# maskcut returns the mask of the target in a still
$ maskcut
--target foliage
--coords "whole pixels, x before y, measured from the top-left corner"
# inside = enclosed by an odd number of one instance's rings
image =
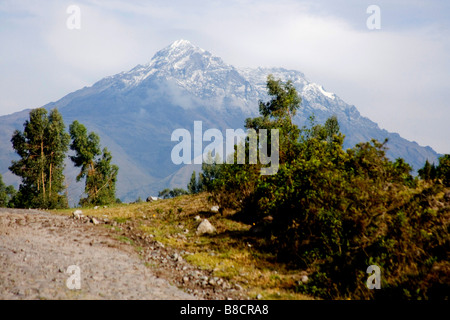
[[[425,163],[424,167],[418,170],[418,173],[421,179],[429,182],[432,181],[440,183],[447,187],[450,187],[450,154],[446,154],[438,158],[439,162],[437,166],[433,163],[434,164],[429,164],[428,159]]]
[[[434,164],[430,164],[428,160],[426,160],[424,167],[418,170],[418,174],[419,176],[422,180],[429,181],[433,180],[437,177],[437,173],[436,168]]]
[[[196,194],[202,191],[203,191],[203,176],[200,174],[197,180],[196,172],[194,170],[193,172],[189,183],[187,186],[188,193],[192,194]]]
[[[158,197],[165,199],[172,198],[173,198],[184,195],[189,194],[189,192],[183,189],[179,188],[170,189],[166,188],[158,193]]]
[[[298,151],[298,145],[297,141],[300,131],[297,126],[292,123],[292,118],[295,114],[301,103],[301,99],[297,94],[292,82],[283,83],[269,74],[267,84],[268,92],[271,99],[267,102],[259,101],[260,117],[246,119],[245,124],[246,129],[254,130],[257,132],[262,129],[268,130],[267,141],[259,141],[260,145],[266,145],[269,150],[272,142],[270,134],[270,129],[279,129],[279,140],[280,163],[283,163],[293,158]],[[254,165],[250,163],[250,138],[247,137],[245,143],[245,164],[237,164],[237,154],[235,151],[233,164],[219,164],[217,157],[213,160],[211,155],[208,155],[208,160],[202,166],[202,178],[204,189],[212,194],[212,200],[222,208],[242,209],[246,206],[252,206],[250,199],[252,199],[257,184],[264,179],[260,174],[260,170],[262,166],[258,159],[258,163]]]
[[[445,186],[450,187],[450,154],[447,154],[439,158],[439,164],[437,170],[437,175],[439,179],[442,179],[442,182]]]
[[[81,206],[94,205],[102,205],[116,202],[115,192],[115,188],[118,171],[118,166],[111,163],[112,159],[111,153],[105,148],[101,151],[99,136],[93,132],[87,133],[86,127],[75,120],[70,126],[69,130],[72,140],[72,142],[70,146],[71,150],[75,151],[75,155],[70,157],[75,166],[81,168],[80,172],[77,176],[77,182],[85,177],[85,190],[86,198],[82,198],[80,201]]]
[[[253,221],[272,216],[266,238],[281,259],[304,268],[310,272],[310,281],[297,289],[327,298],[388,298],[427,299],[431,298],[448,299],[450,267],[449,260],[449,241],[450,201],[442,200],[443,189],[450,182],[450,156],[441,157],[439,165],[436,169],[437,180],[443,182],[426,186],[411,175],[411,168],[403,159],[389,160],[386,156],[386,142],[375,141],[363,142],[348,150],[343,149],[344,136],[340,133],[338,120],[334,116],[322,124],[316,124],[314,118],[310,118],[310,125],[300,129],[293,125],[291,119],[301,102],[291,85],[269,77],[267,85],[271,100],[266,103],[260,102],[260,117],[246,120],[246,127],[258,130],[276,128],[280,130],[280,166],[277,174],[270,176],[261,176],[258,171],[262,164],[227,165],[215,163],[203,165],[204,187],[211,193],[212,199],[223,207],[241,210],[241,215]],[[377,264],[382,270],[382,290],[369,290],[366,286],[367,266]],[[433,176],[433,170],[431,166],[419,172],[421,177],[430,180]]]
[[[10,167],[11,172],[18,176],[22,179],[19,189],[12,202],[15,207],[61,208],[67,206],[67,196],[61,193],[65,190],[63,173],[65,154],[68,148],[69,140],[69,136],[65,131],[65,126],[61,115],[55,108],[47,116],[47,110],[43,108],[31,110],[29,120],[25,121],[23,133],[16,129],[11,140],[14,149],[21,159],[13,161]]]
[[[12,185],[6,186],[4,182],[3,183],[3,178],[1,174],[0,175],[0,207],[8,207],[12,205],[12,204],[11,200],[15,197],[16,191]]]

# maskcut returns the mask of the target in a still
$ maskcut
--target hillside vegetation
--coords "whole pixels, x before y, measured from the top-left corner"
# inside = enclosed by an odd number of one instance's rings
[[[142,202],[130,204],[115,204],[110,206],[98,208],[91,207],[82,209],[84,215],[108,222],[97,226],[111,228],[116,234],[118,239],[134,246],[138,253],[146,253],[148,249],[135,239],[143,238],[160,243],[167,248],[175,249],[186,262],[211,274],[211,278],[216,277],[228,282],[234,288],[239,288],[239,293],[254,299],[258,297],[264,299],[312,299],[312,297],[298,292],[296,288],[306,271],[277,261],[276,256],[269,245],[262,239],[256,236],[251,230],[253,223],[248,224],[237,220],[233,210],[228,210],[222,215],[211,211],[209,196],[205,191],[194,195],[186,195],[150,202]],[[195,231],[203,219],[208,219],[217,231],[212,234],[198,235]],[[73,210],[69,209],[52,211],[58,214],[71,215]],[[148,266],[156,268],[160,267],[157,261],[151,260]],[[181,287],[190,287],[191,284],[184,283]],[[189,275],[187,271],[182,277]]]
[[[309,271],[310,281],[297,287],[298,291],[329,299],[371,299],[375,298],[436,299],[448,299],[450,290],[449,233],[450,203],[450,155],[441,156],[437,166],[428,163],[419,171],[420,177],[412,177],[411,168],[401,157],[392,162],[386,156],[385,142],[375,140],[358,144],[345,151],[337,119],[331,116],[324,124],[316,124],[312,118],[309,127],[299,128],[291,122],[301,103],[293,85],[269,77],[267,84],[270,101],[260,103],[260,117],[246,120],[246,129],[279,129],[279,142],[269,138],[263,143],[279,145],[279,169],[275,175],[260,175],[262,164],[210,164],[204,164],[200,180],[202,189],[211,193],[212,199],[223,209],[234,209],[242,221],[262,221],[261,237],[280,260]],[[366,269],[373,264],[381,269],[381,290],[368,290]],[[246,160],[250,157],[250,140],[246,138]],[[236,149],[234,156],[235,163],[239,153]]]
[[[330,117],[324,124],[319,124],[311,117],[309,125],[300,128],[291,121],[301,106],[301,98],[290,81],[285,83],[268,76],[267,87],[270,100],[259,104],[260,117],[245,119],[245,127],[256,132],[268,132],[257,144],[248,137],[225,164],[218,160],[217,154],[211,154],[197,180],[195,172],[188,186],[191,195],[185,195],[183,190],[164,190],[159,194],[167,199],[130,205],[119,205],[107,210],[88,210],[87,214],[101,214],[120,223],[130,220],[137,225],[139,231],[150,234],[164,244],[192,252],[184,257],[189,262],[213,271],[215,275],[236,283],[252,293],[267,298],[285,298],[296,299],[310,297],[330,299],[448,299],[450,291],[450,245],[449,232],[450,210],[450,155],[442,156],[437,164],[426,162],[417,177],[413,177],[411,166],[400,158],[393,161],[386,157],[386,141],[361,142],[347,151],[343,147],[344,138],[336,117]],[[204,236],[195,233],[198,223],[197,215],[211,220],[216,229],[216,234]],[[41,160],[36,180],[36,194],[45,200],[51,187],[43,190],[46,168]],[[380,289],[370,289],[368,279],[373,276],[366,270],[375,265],[380,271]],[[110,166],[110,155],[104,151],[103,164],[109,181],[115,182],[116,168]],[[272,174],[260,174],[267,165],[265,158],[275,159],[273,152],[278,152],[278,161]],[[81,175],[95,166],[91,156],[76,165],[82,167]],[[1,199],[10,199],[12,192],[5,187]],[[22,141],[24,136],[17,133],[17,145],[22,147]],[[250,160],[255,145],[260,156]],[[89,143],[85,130],[77,135]],[[218,213],[210,212],[213,204],[219,207]],[[17,165],[16,169],[27,173],[26,167]],[[83,205],[96,205],[93,201],[84,201]],[[243,154],[245,159],[244,164],[237,164]],[[272,154],[260,157],[270,149]]]

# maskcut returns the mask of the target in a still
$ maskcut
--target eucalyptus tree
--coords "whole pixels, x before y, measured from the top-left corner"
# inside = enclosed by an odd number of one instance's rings
[[[12,161],[10,168],[11,172],[20,177],[22,181],[17,194],[13,201],[16,207],[54,208],[67,207],[67,196],[63,192],[66,188],[64,182],[65,178],[63,172],[65,166],[64,162],[68,148],[70,137],[66,131],[62,116],[57,109],[52,109],[48,115],[47,109],[41,108],[30,111],[29,120],[25,120],[23,132],[16,130],[13,135],[11,140],[13,147],[21,159]]]
[[[69,157],[75,166],[81,168],[79,173],[76,178],[78,182],[85,177],[85,193],[87,197],[80,200],[80,205],[101,205],[115,202],[115,187],[119,168],[111,163],[112,159],[111,153],[105,148],[101,149],[99,136],[93,132],[88,133],[86,127],[82,124],[75,120],[70,126],[69,130],[72,141],[70,146],[71,150],[75,151],[75,155]]]

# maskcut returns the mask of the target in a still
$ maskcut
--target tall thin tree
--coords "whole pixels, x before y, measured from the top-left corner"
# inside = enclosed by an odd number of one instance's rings
[[[25,121],[23,132],[16,130],[13,135],[11,141],[16,152],[21,159],[13,161],[9,169],[13,173],[21,178],[22,182],[14,202],[16,206],[25,207],[56,208],[67,206],[67,195],[61,195],[65,188],[63,171],[65,155],[68,149],[69,140],[69,136],[65,130],[65,126],[61,115],[57,109],[53,109],[48,116],[46,108],[39,108],[31,111],[29,120]]]
[[[96,133],[92,132],[88,133],[86,127],[82,124],[75,120],[71,125],[69,129],[72,141],[70,146],[71,150],[75,151],[75,155],[70,157],[75,166],[81,168],[80,172],[77,177],[77,182],[85,177],[85,193],[87,197],[80,200],[81,205],[98,205],[111,203],[115,201],[115,186],[119,167],[115,165],[111,164],[112,156],[110,152],[105,147],[101,152],[100,143],[100,138]]]

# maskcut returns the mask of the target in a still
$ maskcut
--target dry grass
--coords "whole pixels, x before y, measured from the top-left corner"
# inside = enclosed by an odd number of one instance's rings
[[[261,295],[265,299],[312,299],[311,297],[295,292],[295,287],[301,277],[302,270],[293,270],[282,264],[276,262],[272,253],[260,247],[261,240],[252,236],[248,231],[251,226],[231,219],[233,212],[226,212],[224,216],[210,212],[211,205],[208,201],[206,194],[182,196],[176,198],[156,201],[151,203],[121,204],[96,209],[92,208],[83,208],[83,214],[87,216],[112,219],[120,224],[129,220],[139,227],[140,231],[153,236],[155,240],[179,250],[183,250],[192,253],[184,256],[188,262],[201,268],[211,270],[215,276],[224,278],[240,286],[247,291],[250,297]],[[194,218],[198,215],[202,218],[207,218],[217,228],[217,233],[213,235],[198,236],[195,232],[199,222]],[[57,210],[58,214],[72,214],[72,210]]]

